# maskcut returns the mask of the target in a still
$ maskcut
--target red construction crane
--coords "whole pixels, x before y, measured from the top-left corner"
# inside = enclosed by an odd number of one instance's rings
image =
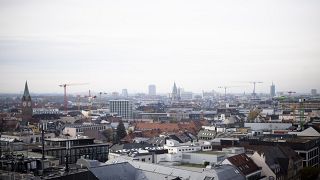
[[[67,113],[67,86],[72,86],[81,85],[85,85],[89,83],[70,83],[68,84],[62,84],[58,86],[65,88],[64,89],[64,111],[66,115]]]

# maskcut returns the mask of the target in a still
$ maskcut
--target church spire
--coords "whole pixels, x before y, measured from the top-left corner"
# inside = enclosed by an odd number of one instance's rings
[[[24,101],[31,101],[31,97],[29,91],[27,81],[25,82],[25,86],[24,93],[22,99]]]
[[[26,96],[30,96],[30,93],[29,93],[27,81],[25,83],[25,87],[23,96],[28,97]]]
[[[172,94],[177,94],[177,89],[175,81],[174,84]]]

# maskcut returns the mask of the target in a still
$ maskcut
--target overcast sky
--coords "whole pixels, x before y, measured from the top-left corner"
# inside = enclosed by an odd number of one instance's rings
[[[320,0],[249,0],[193,1],[183,0],[179,1],[169,0],[154,1],[150,0],[141,1],[137,0],[89,0],[85,1],[55,0],[0,0],[0,59],[1,81],[0,92],[15,93],[23,91],[25,79],[29,81],[29,88],[31,92],[43,93],[64,92],[58,85],[62,83],[91,83],[84,86],[74,86],[69,88],[70,92],[85,91],[89,89],[96,91],[120,91],[125,87],[130,92],[147,92],[148,84],[156,84],[158,92],[170,92],[174,81],[187,91],[199,92],[213,90],[224,92],[217,86],[238,85],[243,87],[233,88],[232,92],[252,92],[252,85],[238,81],[264,81],[256,87],[258,92],[269,92],[269,87],[272,81],[275,83],[278,91],[310,92],[311,87],[320,90]]]

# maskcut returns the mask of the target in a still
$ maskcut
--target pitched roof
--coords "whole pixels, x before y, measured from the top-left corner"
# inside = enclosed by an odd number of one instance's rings
[[[256,150],[259,154],[264,156],[265,157],[265,161],[268,166],[272,168],[273,167],[280,166],[280,171],[279,173],[283,174],[287,174],[289,159],[291,159],[294,161],[300,160],[301,158],[294,150],[289,147],[285,146],[264,146],[261,145],[257,146],[250,146],[249,149],[251,149]]]
[[[174,132],[179,130],[179,127],[177,123],[144,123],[140,122],[136,124],[136,129],[139,130],[145,130],[158,129],[165,132]]]
[[[242,174],[245,175],[245,176],[260,170],[261,168],[256,165],[253,160],[249,158],[246,154],[242,153],[243,154],[240,154],[227,158],[232,165],[236,166],[239,171],[241,171]]]
[[[301,136],[314,137],[320,137],[320,133],[313,128],[314,127],[310,127],[301,132],[290,132],[290,134],[297,134],[297,136]]]
[[[116,165],[111,163],[116,162],[119,164],[123,164],[128,163],[133,166],[136,170],[135,176],[132,172],[132,177],[129,178],[135,177],[135,179],[173,179],[178,178],[183,179],[208,180],[206,179],[229,180],[231,179],[236,180],[243,180],[244,178],[242,175],[237,173],[235,167],[231,165],[223,165],[215,169],[204,169],[200,168],[189,170],[191,169],[186,169],[178,167],[172,167],[156,164],[145,163],[145,162],[127,160],[120,157],[106,162],[110,165]],[[111,173],[120,173],[124,171],[118,171],[116,170]],[[107,165],[103,167],[108,167]],[[120,168],[122,167],[117,167]]]

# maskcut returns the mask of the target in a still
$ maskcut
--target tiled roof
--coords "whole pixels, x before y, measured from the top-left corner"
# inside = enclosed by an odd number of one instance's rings
[[[136,129],[139,130],[145,130],[158,129],[162,131],[169,132],[174,132],[179,130],[179,127],[177,123],[140,123],[140,122],[136,124]]]
[[[288,169],[288,160],[291,159],[295,162],[301,160],[301,158],[294,150],[289,147],[283,146],[264,146],[258,145],[260,146],[250,146],[246,148],[251,149],[252,149],[258,152],[259,154],[264,156],[266,164],[270,167],[280,166],[280,172],[278,173],[285,174],[286,174]]]
[[[232,165],[236,166],[239,171],[241,171],[242,174],[247,175],[248,175],[257,171],[261,169],[255,164],[253,160],[249,158],[245,153],[237,155],[227,158],[230,162]]]

